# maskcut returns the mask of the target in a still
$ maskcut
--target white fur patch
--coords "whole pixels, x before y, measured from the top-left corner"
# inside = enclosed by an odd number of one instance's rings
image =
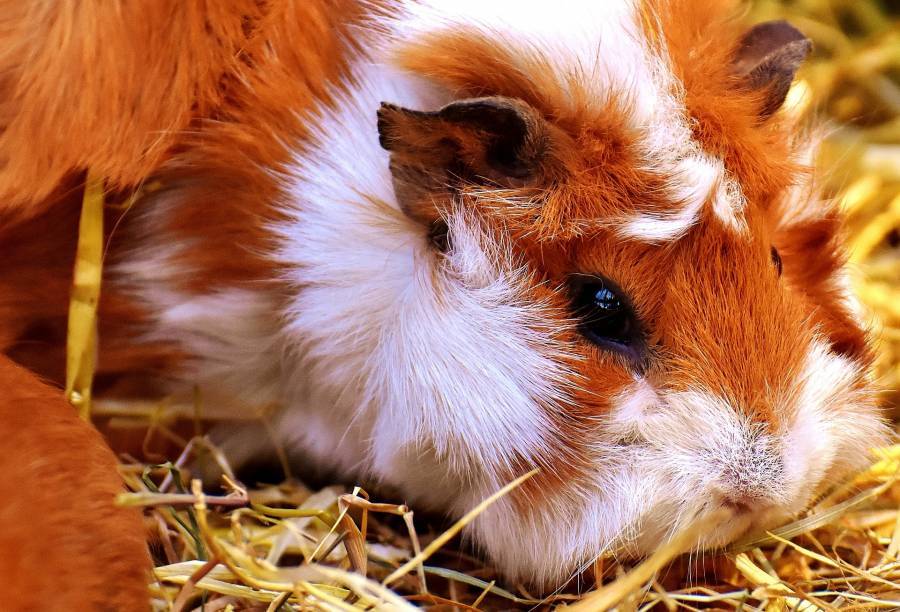
[[[671,171],[674,176],[672,198],[683,205],[681,209],[671,213],[639,214],[625,221],[618,231],[622,236],[651,242],[662,242],[676,239],[684,235],[695,223],[703,207],[711,197],[711,193],[718,183],[722,172],[721,164],[699,155],[677,162]]]
[[[277,303],[265,292],[230,288],[204,295],[192,295],[172,290],[176,278],[187,270],[177,264],[177,258],[160,262],[154,257],[143,259],[137,253],[128,262],[114,269],[115,282],[120,290],[131,290],[154,314],[154,325],[140,340],[148,342],[162,342],[181,348],[190,359],[178,375],[189,386],[172,388],[177,399],[192,402],[192,389],[195,385],[201,394],[203,416],[211,418],[251,418],[255,411],[278,405],[281,399],[282,360],[284,348],[281,337]],[[161,278],[163,269],[171,274]],[[146,270],[148,275],[141,277],[140,270]]]
[[[817,176],[813,172],[797,173],[793,183],[785,192],[779,206],[780,210],[779,221],[783,226],[788,226],[815,220],[832,207],[834,203],[821,200],[820,187]],[[798,137],[798,141],[794,143],[795,157],[793,161],[803,168],[810,169],[815,166],[815,157],[825,137],[825,133],[820,131]]]
[[[639,214],[625,220],[618,230],[620,235],[653,243],[675,240],[686,234],[697,221],[704,207],[711,204],[714,215],[722,224],[736,233],[745,235],[748,230],[743,214],[746,202],[738,184],[728,176],[721,161],[702,153],[693,146],[688,146],[686,157],[677,161],[665,171],[673,178],[670,187],[672,200],[682,204],[682,208],[673,212]]]
[[[474,525],[480,540],[500,560],[509,574],[555,586],[604,552],[632,554],[650,552],[672,534],[718,507],[719,500],[737,487],[750,494],[771,495],[775,503],[786,501],[778,493],[767,490],[768,483],[779,476],[778,440],[736,413],[726,401],[701,391],[664,395],[642,380],[638,380],[621,394],[612,413],[598,423],[591,452],[596,467],[587,481],[575,483],[532,513],[510,520],[511,507],[502,501]],[[734,537],[750,526],[750,519],[743,516],[727,527],[711,531],[706,545],[720,544]]]
[[[863,271],[853,268],[848,264],[831,277],[831,283],[836,295],[840,296],[841,302],[846,310],[856,321],[863,328],[868,327],[871,323],[873,318],[871,313],[867,311],[859,299],[853,286],[853,274],[863,274]]]
[[[858,383],[859,367],[846,358],[832,353],[824,340],[815,340],[811,346],[798,381],[799,393],[793,402],[794,418],[785,435],[784,450],[787,481],[792,489],[792,495],[813,494],[809,488],[827,478],[835,479],[862,467],[871,456],[872,448],[886,443],[887,428],[878,415],[877,407],[870,391],[861,392],[852,388]]]
[[[543,327],[551,317],[521,292],[530,285],[497,237],[485,237],[477,221],[461,210],[448,218],[454,245],[446,257],[435,253],[428,245],[425,229],[403,216],[394,198],[387,156],[378,143],[374,112],[382,99],[420,108],[438,104],[416,81],[371,65],[358,74],[359,88],[317,123],[314,148],[296,161],[285,211],[292,220],[273,229],[283,238],[280,256],[299,290],[286,315],[288,335],[303,365],[291,375],[290,406],[303,405],[282,423],[297,438],[305,438],[308,410],[325,411],[335,433],[354,425],[354,458],[370,473],[391,482],[399,479],[407,494],[447,504],[460,497],[458,487],[440,491],[426,479],[417,490],[414,480],[404,480],[411,455],[436,462],[433,474],[466,481],[539,455],[550,429],[545,410],[558,402],[564,374],[553,357],[557,356]],[[486,493],[496,483],[483,483],[477,494]],[[333,446],[322,460],[335,461]],[[322,406],[307,406],[310,395]]]
[[[643,448],[632,461],[641,478],[655,474],[661,487],[657,492],[647,483],[644,496],[656,497],[646,502],[658,529],[642,523],[642,538],[651,541],[663,526],[684,525],[698,512],[698,504],[722,494],[741,493],[772,505],[758,518],[759,523],[786,517],[805,506],[820,487],[865,465],[872,448],[885,443],[886,428],[869,392],[854,390],[861,375],[859,367],[843,357],[833,354],[824,342],[818,340],[812,343],[807,360],[788,395],[776,400],[775,410],[786,419],[784,431],[767,431],[742,416],[724,401],[704,392],[658,394],[645,382],[639,381],[621,396],[619,405],[614,411],[609,433]],[[674,515],[673,500],[683,500]],[[641,521],[636,514],[630,521]]]
[[[271,407],[280,401],[283,350],[277,300],[266,291],[228,287],[206,294],[197,295],[175,289],[187,278],[196,274],[181,258],[185,246],[166,237],[163,220],[177,207],[191,204],[179,199],[179,193],[163,191],[149,195],[129,221],[141,230],[142,239],[134,243],[121,262],[109,267],[110,276],[118,291],[132,295],[154,315],[154,324],[138,341],[165,343],[182,349],[189,359],[178,374],[185,385],[171,389],[178,399],[193,402],[193,386],[199,389],[204,416],[212,418],[247,418],[250,409]]]
[[[747,203],[741,188],[737,181],[726,175],[718,185],[713,201],[713,211],[718,220],[735,233],[746,236],[749,230],[743,213]]]

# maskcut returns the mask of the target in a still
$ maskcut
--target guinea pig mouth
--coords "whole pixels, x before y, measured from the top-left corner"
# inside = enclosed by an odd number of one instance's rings
[[[712,551],[725,549],[736,542],[744,541],[775,527],[788,517],[781,512],[774,506],[762,506],[745,503],[733,503],[722,502],[699,510],[686,529],[693,529],[700,524],[700,530],[691,547],[695,551]],[[666,535],[672,533],[663,525],[660,524],[647,528],[621,552],[626,556],[642,557],[652,553],[663,542],[667,540]]]
[[[713,549],[723,549],[734,543],[740,542],[761,534],[768,530],[776,527],[790,517],[775,506],[755,506],[751,504],[724,500],[719,507],[727,512],[724,517],[701,534],[697,544],[699,548],[708,550]],[[701,515],[698,520],[703,521],[705,516]]]
[[[697,544],[699,548],[705,550],[723,548],[731,543],[744,537],[760,528],[760,523],[752,513],[746,512],[735,512],[722,522],[701,534]]]

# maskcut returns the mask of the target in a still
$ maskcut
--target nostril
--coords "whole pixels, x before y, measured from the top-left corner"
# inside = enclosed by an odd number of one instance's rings
[[[730,496],[724,496],[720,502],[721,507],[725,508],[737,514],[748,514],[754,511],[755,501],[746,496],[736,495],[732,495]]]

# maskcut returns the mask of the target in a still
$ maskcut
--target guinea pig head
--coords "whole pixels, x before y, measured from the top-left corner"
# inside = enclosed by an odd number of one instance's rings
[[[501,278],[508,288],[495,315],[544,361],[522,359],[510,366],[487,350],[477,367],[495,374],[496,385],[519,384],[529,405],[513,416],[484,404],[482,422],[530,433],[505,439],[496,463],[481,449],[467,465],[467,478],[499,485],[536,465],[540,473],[488,511],[473,528],[476,538],[509,574],[553,585],[604,552],[645,555],[681,528],[728,510],[728,520],[710,525],[697,545],[711,549],[788,520],[843,476],[861,467],[886,431],[874,403],[870,369],[872,357],[864,322],[847,287],[839,210],[817,197],[807,156],[809,144],[780,109],[809,42],[790,25],[766,23],[741,34],[723,25],[716,41],[697,40],[695,30],[649,31],[648,40],[664,49],[671,79],[650,103],[627,90],[598,92],[578,78],[564,78],[535,54],[528,69],[510,74],[509,66],[522,64],[479,36],[433,38],[405,57],[408,68],[427,55],[430,76],[462,92],[476,93],[429,113],[385,104],[378,115],[382,146],[390,151],[395,191],[405,214],[422,223],[432,240],[436,269],[453,270],[448,281],[464,291],[485,292]],[[464,45],[477,60],[466,66],[452,59]],[[518,368],[519,382],[503,379],[507,367]],[[484,343],[498,341],[485,322]],[[477,444],[478,431],[459,446]],[[517,357],[512,340],[506,358]]]

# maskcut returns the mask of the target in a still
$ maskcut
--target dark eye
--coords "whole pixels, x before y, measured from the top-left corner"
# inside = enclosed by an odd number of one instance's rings
[[[781,257],[774,245],[771,249],[771,258],[773,265],[774,265],[778,275],[781,276],[783,271],[783,265]]]
[[[623,291],[608,279],[597,277],[576,276],[571,281],[574,314],[580,319],[579,330],[587,339],[603,348],[627,354],[631,356],[637,356],[637,349],[640,342],[640,330],[634,311]]]

